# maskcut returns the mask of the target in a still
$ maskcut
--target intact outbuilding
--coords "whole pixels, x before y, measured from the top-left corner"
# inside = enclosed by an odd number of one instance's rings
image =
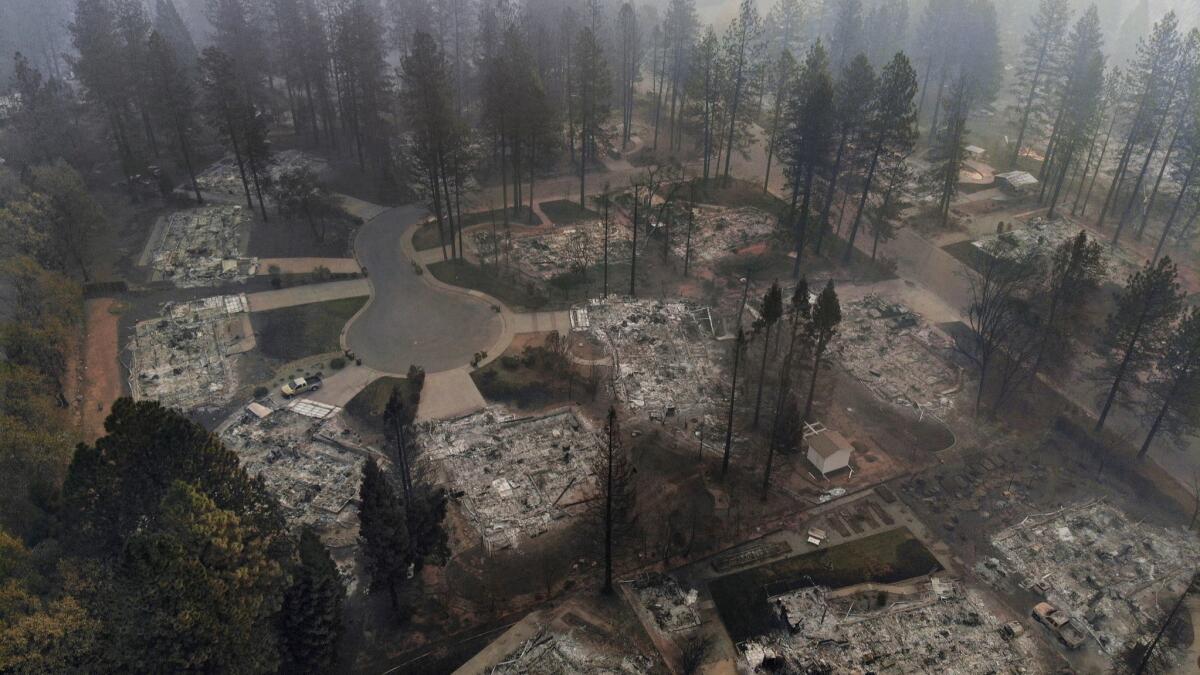
[[[838,432],[827,429],[807,437],[808,446],[807,455],[808,460],[824,475],[849,467],[850,458],[853,447],[849,441]]]
[[[1029,173],[1024,171],[1011,171],[1006,173],[996,174],[995,178],[999,181],[1002,188],[1014,194],[1025,194],[1033,190],[1039,183],[1038,179]]]

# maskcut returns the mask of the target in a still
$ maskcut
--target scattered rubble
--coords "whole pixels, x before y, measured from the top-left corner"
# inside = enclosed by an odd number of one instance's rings
[[[632,592],[638,604],[653,616],[658,629],[669,632],[678,632],[688,630],[699,626],[701,621],[698,609],[698,592],[694,590],[685,591],[673,577],[655,572],[648,572],[631,581],[624,582]]]
[[[1063,242],[1075,238],[1083,228],[1062,218],[1051,220],[1038,217],[1030,220],[1025,226],[980,238],[971,244],[985,255],[998,254],[1016,258],[1031,255],[1049,261],[1055,249]],[[1101,261],[1108,281],[1123,284],[1128,275],[1140,268],[1141,263],[1125,256],[1123,252],[1106,245],[1102,250]]]
[[[202,191],[233,196],[240,198],[245,194],[236,160],[231,154],[217,161],[197,176],[197,182]],[[318,174],[324,173],[327,164],[325,160],[304,153],[298,150],[286,150],[273,155],[267,173],[271,181],[277,180],[281,172],[301,166],[309,166]]]
[[[1072,505],[1049,514],[1031,516],[993,536],[992,543],[1004,558],[985,560],[975,567],[982,577],[997,585],[1007,579],[1042,596],[1057,609],[1064,612],[1109,654],[1114,654],[1127,642],[1140,636],[1141,622],[1154,622],[1188,582],[1200,557],[1200,541],[1193,533],[1181,530],[1169,530],[1130,520],[1121,510],[1100,500]]]
[[[685,301],[664,302],[646,299],[610,299],[606,301],[593,301],[587,308],[587,329],[605,346],[615,361],[614,385],[618,399],[634,411],[645,411],[652,420],[662,420],[668,417],[701,418],[712,416],[725,387],[718,344],[714,337],[719,333],[709,308]],[[716,429],[717,421],[705,419],[706,426]]]
[[[503,661],[488,671],[492,675],[558,675],[570,673],[594,673],[608,675],[638,675],[649,672],[651,662],[642,655],[611,648],[614,646],[597,643],[589,633],[593,629],[588,625],[578,630],[556,630],[552,627],[542,627],[535,636],[524,642],[504,657]]]
[[[843,320],[839,328],[841,338],[834,343],[842,365],[881,399],[899,405],[912,407],[924,414],[929,414],[942,419],[954,409],[957,395],[962,389],[963,371],[950,362],[954,350],[953,341],[935,327],[925,324],[919,315],[900,304],[888,302],[872,294],[843,306]]]
[[[833,591],[819,587],[807,587],[770,599],[786,629],[740,644],[742,657],[754,672],[858,672],[891,673],[935,672],[950,674],[1042,672],[1034,656],[1034,646],[1030,638],[1005,634],[1002,622],[987,609],[981,595],[948,579],[938,578],[897,585],[864,584]]]
[[[135,400],[157,400],[166,406],[188,411],[219,407],[231,399],[237,386],[233,357],[254,348],[256,343],[249,317],[246,295],[241,294],[211,297],[184,303],[166,303],[159,318],[137,323],[129,346],[132,356],[130,368],[130,389]]]
[[[331,550],[344,573],[350,572],[358,534],[357,499],[364,463],[369,456],[387,462],[380,454],[362,445],[361,439],[344,425],[339,414],[319,420],[287,409],[277,409],[263,417],[247,412],[220,433],[224,444],[238,454],[243,466],[250,475],[261,477],[268,488],[278,499],[288,523],[295,527],[306,525],[312,526]]]
[[[420,436],[421,462],[429,462],[447,485],[469,521],[476,527],[489,550],[519,546],[521,536],[535,537],[548,531],[558,522],[571,516],[569,508],[594,499],[596,487],[593,466],[599,452],[599,437],[588,421],[569,407],[546,415],[518,418],[490,409],[456,419],[429,425]]]
[[[777,219],[769,213],[753,207],[732,208],[707,206],[697,206],[695,213],[695,222],[691,237],[691,260],[703,263],[709,263],[734,253],[741,249],[764,240],[774,232],[777,226]],[[673,253],[681,259],[687,254],[686,220],[679,227],[677,235],[673,237]]]
[[[197,208],[174,212],[167,217],[151,261],[155,279],[171,280],[179,287],[211,286],[224,282],[243,280],[256,274],[259,259],[241,256],[244,221],[242,207],[224,205]]]
[[[494,261],[498,245],[501,258],[526,276],[545,281],[601,263],[603,258],[604,226],[602,221],[584,221],[536,235],[512,237],[506,232],[494,233],[486,227],[474,231],[470,237],[471,246],[481,261]],[[631,256],[631,234],[627,226],[612,221],[609,228],[609,261],[625,261]]]

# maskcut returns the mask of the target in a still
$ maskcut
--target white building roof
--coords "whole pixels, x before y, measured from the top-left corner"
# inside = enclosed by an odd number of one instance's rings
[[[997,178],[1005,181],[1014,187],[1025,187],[1038,184],[1038,179],[1031,174],[1025,171],[1012,171],[995,175]]]

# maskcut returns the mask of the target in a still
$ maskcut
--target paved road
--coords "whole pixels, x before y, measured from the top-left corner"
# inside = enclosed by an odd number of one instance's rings
[[[425,276],[417,273],[403,250],[403,232],[428,214],[422,207],[406,206],[386,211],[364,225],[356,238],[355,249],[358,260],[367,269],[373,297],[364,310],[351,321],[346,330],[345,343],[368,367],[385,373],[404,374],[413,363],[432,373],[469,364],[475,352],[492,350],[504,331],[504,321],[485,300],[468,294],[434,287]]]

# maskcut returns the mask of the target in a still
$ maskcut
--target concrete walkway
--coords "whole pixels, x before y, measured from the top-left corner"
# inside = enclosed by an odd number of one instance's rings
[[[427,375],[421,394],[421,398],[417,417],[417,421],[457,418],[486,408],[486,402],[471,377],[469,366]]]
[[[558,331],[562,336],[567,334],[571,331],[570,312],[565,311],[541,312],[513,314],[513,333],[524,333]]]
[[[351,258],[298,257],[300,258],[260,258],[257,275],[267,275],[272,273],[271,267],[277,268],[280,273],[289,274],[302,274],[314,272],[317,268],[322,267],[336,274],[356,274],[362,272],[357,260]]]
[[[343,407],[360,392],[384,374],[368,367],[351,365],[324,378],[322,388],[305,398],[322,403],[339,407]]]
[[[269,291],[247,294],[250,312],[265,311],[287,307],[369,295],[370,287],[366,279],[349,280],[299,286]]]
[[[340,200],[342,209],[351,215],[361,218],[365,221],[371,220],[386,211],[387,207],[370,203],[348,195],[337,193],[336,197]]]

